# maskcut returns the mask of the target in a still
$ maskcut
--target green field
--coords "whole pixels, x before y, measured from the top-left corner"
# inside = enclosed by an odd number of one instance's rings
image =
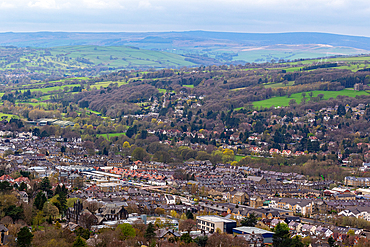
[[[33,106],[37,106],[42,105],[40,106],[45,106],[49,103],[43,102],[35,102],[37,103],[30,102],[26,101],[28,102],[24,102],[20,101],[22,102],[16,102],[17,105],[22,104],[28,104]]]
[[[294,81],[290,81],[285,85],[282,83],[265,84],[264,85],[265,88],[276,88],[285,87],[292,86],[294,85]]]
[[[265,100],[253,102],[253,105],[258,108],[262,107],[267,108],[271,107],[272,106],[288,106],[291,99],[295,99],[298,104],[301,102],[302,97],[302,93],[295,93],[294,95],[293,93],[289,99],[287,96],[279,97],[275,97]],[[346,89],[339,91],[312,91],[313,93],[313,97],[317,97],[318,94],[324,94],[324,98],[322,99],[326,100],[331,98],[335,98],[339,95],[349,96],[350,97],[354,97],[357,95],[369,95],[367,92],[363,91],[357,91]],[[310,97],[308,96],[309,92],[306,92],[306,100],[308,101]]]
[[[194,88],[194,85],[182,85],[183,87]]]
[[[127,82],[119,81],[114,82],[112,81],[105,81],[103,82],[98,82],[95,84],[91,85],[91,88],[96,87],[98,89],[105,88],[109,86],[111,84],[117,84],[119,88],[122,84],[123,85],[129,84]]]
[[[129,46],[91,46],[59,46],[51,48],[24,48],[14,49],[6,47],[0,47],[0,63],[3,63],[0,70],[12,71],[21,69],[30,72],[60,75],[72,75],[79,70],[87,70],[91,72],[91,68],[98,66],[100,68],[95,72],[98,74],[103,71],[115,71],[128,68],[126,69],[144,68],[142,69],[154,68],[158,69],[163,68],[173,68],[187,66],[193,66],[197,64],[184,60],[187,58],[177,54],[161,51],[147,50]],[[88,77],[78,77],[70,79],[84,80],[88,80]],[[8,59],[8,57],[16,57],[19,59]]]
[[[237,160],[238,162],[244,158],[246,156],[239,155],[235,155],[234,157],[236,162]]]
[[[6,119],[8,121],[12,118],[19,118],[19,117],[15,115],[2,113],[0,111],[0,119],[2,120]]]
[[[58,86],[43,88],[30,89],[31,92],[39,91],[43,93],[48,93],[49,91],[53,91],[62,90],[62,91],[67,87],[71,89],[72,88],[78,86],[79,88],[80,84],[72,84],[70,85]],[[27,90],[21,90],[22,93]]]
[[[112,137],[124,135],[126,135],[126,133],[110,133],[108,134],[97,134],[97,137],[100,137],[101,136],[107,139],[110,139]]]

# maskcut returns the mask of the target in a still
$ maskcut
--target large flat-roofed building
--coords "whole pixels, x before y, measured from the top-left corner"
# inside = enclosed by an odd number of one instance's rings
[[[217,228],[221,230],[221,232],[225,232],[230,234],[232,233],[232,229],[236,227],[236,222],[235,220],[231,220],[226,218],[215,215],[208,215],[204,216],[197,216],[196,220],[197,222],[197,228],[200,230],[208,231],[211,233],[216,232]]]
[[[262,229],[254,227],[248,227],[244,226],[242,227],[238,227],[233,229],[232,231],[234,235],[262,235],[264,243],[265,244],[272,244],[273,236],[274,232],[269,231]]]

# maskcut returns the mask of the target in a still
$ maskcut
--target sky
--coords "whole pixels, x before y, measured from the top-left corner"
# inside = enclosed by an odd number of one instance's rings
[[[183,31],[196,30],[242,32],[250,33],[303,32],[323,32],[352,35],[365,36],[370,37],[370,0],[365,0],[0,0],[0,32],[68,31],[124,32]]]

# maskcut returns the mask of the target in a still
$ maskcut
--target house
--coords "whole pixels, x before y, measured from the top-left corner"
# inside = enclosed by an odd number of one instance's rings
[[[95,212],[96,214],[96,216],[100,217],[99,221],[101,222],[106,221],[116,221],[120,220],[127,219],[128,215],[128,213],[124,207],[125,206],[127,206],[127,203],[121,203],[121,205],[118,203],[109,203],[100,208]]]
[[[247,176],[246,180],[249,181],[251,181],[257,184],[265,184],[267,183],[266,179],[262,176]]]
[[[83,208],[83,203],[79,200],[78,200],[74,203],[73,207],[68,208],[66,212],[66,216],[68,223],[73,223],[81,226],[88,229],[93,225],[96,225],[98,222],[98,218],[92,213],[88,210]]]
[[[314,234],[316,229],[316,226],[307,224],[304,224],[301,229],[302,232],[307,232],[311,234]]]
[[[170,195],[165,195],[165,197],[167,205],[172,204],[176,204],[176,201],[174,196]]]
[[[228,233],[230,234],[232,233],[232,229],[236,227],[236,222],[235,220],[231,220],[226,218],[215,215],[207,215],[205,216],[198,216],[196,217],[197,225],[197,229],[201,230],[208,231],[211,233],[216,232],[217,229],[224,233]]]
[[[303,225],[301,223],[293,221],[291,221],[288,225],[290,230],[298,232],[301,232],[301,229]]]
[[[238,191],[234,193],[232,192],[228,192],[227,195],[228,201],[235,204],[243,204],[247,201],[245,200],[250,198],[249,197],[246,193],[239,191]]]
[[[176,240],[177,239],[181,237],[181,235],[173,229],[160,229],[156,231],[155,231],[157,239],[171,241],[170,239]]]
[[[262,207],[263,205],[263,201],[261,197],[257,196],[255,197],[250,197],[250,199],[249,203],[250,207],[257,208]]]
[[[8,229],[2,224],[0,224],[0,233],[1,231],[0,240],[0,245],[5,245],[7,241],[7,237],[9,233]]]
[[[347,176],[349,177],[345,177],[345,184],[346,186],[361,187],[366,187],[370,186],[370,177],[355,177]]]
[[[28,194],[24,191],[20,191],[18,192],[19,196],[19,199],[26,203],[28,203],[29,199],[28,201]]]

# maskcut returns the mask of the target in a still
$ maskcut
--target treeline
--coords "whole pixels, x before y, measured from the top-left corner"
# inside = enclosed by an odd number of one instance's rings
[[[302,70],[312,70],[320,68],[329,68],[336,67],[339,65],[336,63],[326,63],[324,64],[318,64],[316,65],[303,67]]]

